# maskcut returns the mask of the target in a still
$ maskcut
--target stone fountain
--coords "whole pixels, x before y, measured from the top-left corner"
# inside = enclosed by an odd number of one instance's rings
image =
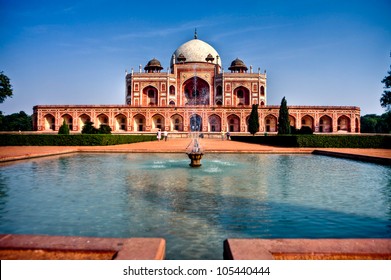
[[[188,150],[187,154],[191,161],[191,162],[189,165],[192,167],[200,167],[201,165],[201,161],[203,154],[203,153],[199,144],[199,139],[197,138],[193,138],[193,141],[190,143],[193,145],[188,145],[191,147]]]

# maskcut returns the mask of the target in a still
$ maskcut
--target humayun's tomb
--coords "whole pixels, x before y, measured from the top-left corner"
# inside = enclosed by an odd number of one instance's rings
[[[261,72],[259,68],[255,71],[238,58],[232,61],[226,72],[222,67],[222,61],[217,51],[209,44],[197,38],[196,32],[194,38],[178,47],[174,52],[170,60],[170,66],[167,72],[162,72],[163,67],[157,58],[150,60],[145,66],[143,71],[141,64],[138,71],[131,70],[126,76],[125,101],[123,105],[38,105],[33,107],[33,117],[34,129],[41,132],[58,131],[64,120],[69,126],[72,132],[80,132],[86,122],[92,121],[97,128],[102,124],[109,125],[114,133],[126,132],[130,133],[153,132],[159,129],[174,132],[188,132],[194,130],[205,132],[214,132],[227,131],[244,133],[248,131],[248,119],[251,112],[252,104],[259,104],[259,120],[261,133],[277,131],[279,109],[279,105],[267,105],[267,77],[266,72]],[[290,123],[298,130],[303,126],[308,126],[316,133],[360,132],[360,108],[353,106],[290,106],[288,103]]]

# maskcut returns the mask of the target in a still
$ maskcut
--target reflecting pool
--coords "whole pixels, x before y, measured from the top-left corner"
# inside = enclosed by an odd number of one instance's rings
[[[215,154],[205,154],[200,168],[191,168],[186,154],[77,154],[73,155],[36,159],[0,166],[0,233],[67,235],[105,237],[164,237],[167,241],[167,259],[223,259],[223,240],[227,238],[391,238],[391,167],[314,155]]]

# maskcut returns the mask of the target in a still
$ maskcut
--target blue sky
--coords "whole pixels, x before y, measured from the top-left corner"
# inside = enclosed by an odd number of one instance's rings
[[[194,31],[197,27],[198,37],[211,45],[219,52],[225,71],[236,57],[242,59],[248,67],[266,69],[268,74],[268,105],[279,105],[284,95],[289,105],[317,105],[360,106],[362,115],[371,113],[382,114],[384,110],[379,101],[384,88],[381,81],[391,67],[391,0],[351,1],[335,0],[259,1],[241,0],[237,2],[223,1],[154,1],[63,0],[53,1],[38,0],[34,1],[0,0],[0,70],[10,78],[14,89],[14,96],[0,105],[0,109],[5,115],[22,111],[31,114],[33,105],[78,104],[125,104],[125,70],[136,69],[155,57],[167,68],[172,54],[180,45],[193,38]]]

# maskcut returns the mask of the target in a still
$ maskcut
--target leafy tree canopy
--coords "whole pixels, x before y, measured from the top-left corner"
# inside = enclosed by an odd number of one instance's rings
[[[384,90],[381,98],[380,101],[381,106],[386,108],[387,111],[391,111],[391,91],[386,89],[391,89],[391,65],[390,67],[390,71],[386,72],[388,73],[388,76],[385,76],[383,80],[381,81],[384,85],[385,90]]]
[[[391,111],[388,111],[380,116],[375,114],[369,114],[362,116],[361,115],[360,122],[361,132],[364,133],[390,133],[391,131]]]
[[[8,97],[12,97],[13,91],[12,87],[10,83],[10,79],[1,71],[0,72],[0,103],[3,103],[6,98]]]
[[[32,131],[32,118],[31,116],[26,114],[24,111],[20,111],[19,113],[15,113],[10,115],[3,115],[1,111],[0,114],[0,131]]]

